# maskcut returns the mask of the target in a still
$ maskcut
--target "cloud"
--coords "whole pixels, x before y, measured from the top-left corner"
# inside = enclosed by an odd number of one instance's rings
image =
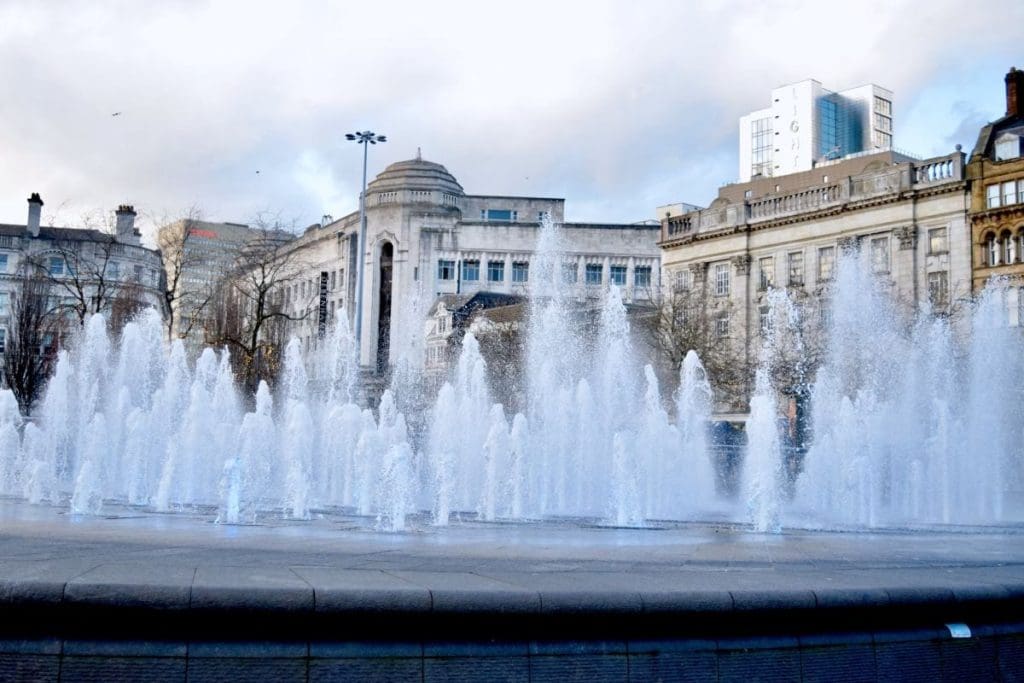
[[[1000,116],[987,102],[969,116],[950,116],[952,101],[915,112],[915,102],[945,84],[969,79],[1001,95],[1002,74],[1012,61],[1023,10],[1018,2],[993,2],[985,12],[970,13],[954,2],[770,3],[586,2],[575,3],[379,2],[370,7],[324,2],[267,5],[239,2],[114,3],[13,1],[0,6],[0,80],[8,87],[0,105],[0,221],[21,221],[28,192],[41,191],[48,204],[66,204],[65,214],[132,201],[139,209],[158,214],[197,204],[212,219],[245,221],[266,209],[308,223],[356,209],[361,166],[359,149],[344,140],[344,132],[368,127],[388,135],[390,142],[370,150],[371,174],[422,149],[424,157],[447,165],[469,192],[566,197],[569,220],[635,221],[653,217],[654,206],[676,200],[708,204],[720,184],[735,179],[737,117],[765,104],[771,87],[811,76],[836,89],[873,81],[897,91],[897,145],[904,111],[920,138],[944,147],[977,121]]]

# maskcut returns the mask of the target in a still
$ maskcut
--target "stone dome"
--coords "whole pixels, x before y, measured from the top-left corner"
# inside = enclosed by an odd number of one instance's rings
[[[464,190],[455,178],[443,165],[419,159],[414,159],[391,164],[368,184],[367,192],[387,192],[404,190],[440,191],[444,193],[464,196]]]

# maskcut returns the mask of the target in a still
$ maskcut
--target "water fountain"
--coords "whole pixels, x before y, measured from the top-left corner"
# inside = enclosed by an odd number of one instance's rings
[[[426,513],[437,528],[456,518],[520,521],[565,517],[638,528],[661,520],[742,522],[763,533],[791,526],[815,528],[1001,522],[1006,512],[1004,492],[1021,488],[1021,424],[1012,408],[1024,364],[1013,351],[1018,331],[1002,325],[999,290],[988,291],[963,319],[909,318],[881,293],[854,256],[841,261],[831,303],[832,320],[821,327],[825,360],[815,378],[798,371],[809,389],[813,435],[792,495],[779,434],[780,398],[771,382],[781,352],[802,360],[808,320],[786,291],[775,290],[751,404],[740,501],[717,497],[707,434],[712,382],[692,352],[682,364],[676,402],[666,401],[652,367],[641,367],[618,288],[609,288],[600,315],[595,345],[588,347],[556,282],[559,231],[550,225],[542,234],[528,355],[528,398],[523,414],[511,414],[490,398],[485,364],[475,337],[467,333],[452,381],[439,390],[423,429],[411,434],[399,405],[423,404],[400,396],[418,384],[406,366],[381,402],[378,416],[357,406],[355,346],[344,316],[313,354],[303,354],[297,340],[287,346],[277,399],[261,385],[253,412],[243,413],[225,350],[206,349],[191,368],[179,341],[165,347],[156,313],[148,312],[126,326],[117,344],[109,340],[102,316],[92,317],[72,352],[63,352],[31,429],[24,428],[10,393],[0,393],[0,480],[7,495],[68,506],[76,514],[99,514],[106,505],[137,505],[164,512],[215,508],[223,522],[257,521],[261,516],[308,519],[312,510],[342,510],[376,518],[385,530],[402,530],[408,515]]]
[[[478,639],[594,638],[630,640],[630,671],[650,634],[710,634],[714,658],[738,631],[776,634],[848,629],[852,614],[864,628],[926,628],[932,643],[937,618],[1003,622],[1022,607],[1024,553],[1010,495],[1024,488],[1018,396],[1024,373],[1018,329],[1005,327],[998,287],[954,318],[909,317],[885,297],[854,256],[840,262],[828,319],[820,324],[822,364],[812,373],[801,305],[784,291],[772,292],[768,329],[752,395],[739,494],[731,499],[718,491],[709,432],[714,382],[691,351],[681,365],[675,396],[667,397],[652,367],[640,361],[619,291],[612,286],[603,302],[596,331],[580,332],[558,285],[558,229],[548,224],[542,233],[530,319],[526,399],[517,413],[492,399],[479,343],[468,333],[454,375],[431,398],[421,395],[416,334],[394,353],[398,368],[375,413],[359,406],[355,346],[344,316],[311,354],[290,342],[276,391],[262,383],[249,402],[234,387],[227,350],[206,349],[191,365],[180,342],[164,345],[159,316],[146,311],[112,341],[101,316],[92,317],[72,350],[63,352],[33,421],[23,420],[9,392],[0,392],[0,522],[9,544],[28,543],[27,562],[0,565],[12,594],[21,596],[43,544],[56,550],[89,538],[105,555],[38,570],[60,582],[56,604],[79,610],[106,609],[153,610],[156,636],[218,641],[228,631],[236,638],[313,642],[324,635],[376,641]],[[779,370],[785,362],[811,407],[810,441],[795,469],[780,426]],[[181,569],[188,602],[173,607],[202,618],[179,622],[144,592]],[[40,633],[62,622],[27,598],[11,598],[29,617]],[[207,584],[210,567],[244,565]],[[776,639],[773,652],[803,652]],[[737,642],[735,652],[750,652],[749,641]],[[423,666],[424,645],[411,658]],[[294,594],[313,605],[295,608]]]

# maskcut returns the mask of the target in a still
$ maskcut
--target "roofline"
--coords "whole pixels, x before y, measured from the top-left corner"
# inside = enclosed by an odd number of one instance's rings
[[[565,198],[559,197],[522,196],[512,195],[475,195],[465,194],[464,197],[468,199],[506,199],[529,200],[553,201],[566,202]]]

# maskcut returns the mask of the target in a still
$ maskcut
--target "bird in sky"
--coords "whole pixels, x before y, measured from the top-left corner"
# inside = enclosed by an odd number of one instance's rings
[[[114,117],[120,116],[122,112],[119,111],[114,113],[111,115]]]

